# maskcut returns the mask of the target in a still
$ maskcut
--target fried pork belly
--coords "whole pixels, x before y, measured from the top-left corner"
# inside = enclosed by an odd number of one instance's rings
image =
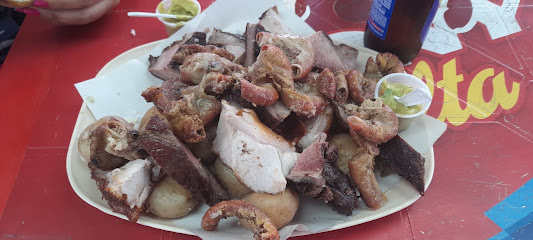
[[[138,159],[130,162],[119,168],[109,171],[102,171],[91,163],[89,165],[91,172],[91,178],[95,180],[98,188],[114,212],[126,215],[129,221],[136,222],[145,208],[145,203],[149,196],[152,189],[151,175],[152,173],[152,164],[147,160]]]
[[[174,136],[166,124],[156,116],[153,116],[147,124],[140,138],[140,143],[161,167],[164,172],[194,195],[206,203],[211,206],[221,201],[229,199],[229,196],[225,189],[218,183],[214,177],[206,168],[191,152],[181,141]]]
[[[256,192],[264,192],[274,194],[284,191],[286,184],[285,178],[296,162],[297,154],[293,145],[282,137],[276,134],[269,128],[260,122],[255,112],[249,109],[243,109],[232,106],[224,100],[217,131],[217,135],[213,143],[213,151],[218,154],[222,162],[227,166],[233,170],[234,174],[238,180],[249,188]]]
[[[198,44],[205,45],[206,34],[202,32],[196,32],[194,33],[186,34],[180,41],[176,41],[162,51],[161,56],[155,57],[150,54],[149,59],[150,64],[148,70],[151,74],[163,80],[167,80],[172,78],[176,78],[180,76],[179,70],[174,68],[174,64],[172,61],[172,57],[183,44]]]
[[[412,148],[408,143],[403,140],[400,136],[396,135],[395,137],[379,146],[380,150],[380,154],[375,159],[377,162],[384,163],[392,167],[392,169],[402,177],[412,184],[413,187],[422,195],[424,195],[425,184],[424,179],[425,170],[424,166],[425,160],[422,155]]]

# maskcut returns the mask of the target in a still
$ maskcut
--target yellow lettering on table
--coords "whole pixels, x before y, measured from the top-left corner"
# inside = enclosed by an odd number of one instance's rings
[[[508,91],[505,82],[504,72],[500,73],[492,79],[493,95],[487,103],[483,96],[483,86],[486,80],[494,75],[494,68],[488,68],[481,71],[477,74],[471,82],[468,88],[466,106],[463,110],[460,105],[460,101],[465,101],[458,98],[458,83],[464,80],[463,74],[457,75],[456,60],[455,58],[443,65],[443,80],[437,82],[437,86],[443,89],[444,93],[442,109],[438,119],[442,121],[448,120],[452,124],[457,126],[462,124],[467,121],[470,115],[477,119],[485,119],[493,114],[499,106],[506,110],[511,109],[517,103],[520,90],[520,84],[513,81],[511,92]]]
[[[441,112],[437,119],[443,121],[448,120],[451,124],[456,125],[460,125],[467,121],[470,115],[468,106],[463,110],[460,105],[460,101],[458,95],[458,83],[464,81],[463,74],[457,75],[456,62],[455,58],[448,62],[443,65],[443,80],[437,82],[437,86],[443,89],[443,104]]]

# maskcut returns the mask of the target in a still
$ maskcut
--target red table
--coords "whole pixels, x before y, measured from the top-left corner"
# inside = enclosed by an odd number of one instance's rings
[[[434,146],[436,163],[434,178],[425,196],[406,209],[378,220],[341,230],[301,237],[294,239],[471,239],[504,238],[508,234],[519,238],[533,232],[532,196],[533,157],[533,103],[532,99],[533,59],[529,55],[533,50],[529,41],[533,36],[532,29],[531,0],[451,1],[443,0],[423,51],[406,70],[434,83],[434,100],[428,114],[448,123],[449,128]],[[83,202],[70,188],[65,169],[65,160],[69,142],[82,101],[74,87],[75,83],[92,78],[107,62],[128,49],[166,37],[166,32],[157,19],[126,17],[127,11],[152,11],[157,1],[122,1],[111,13],[96,22],[85,26],[63,27],[48,24],[33,16],[27,17],[4,64],[0,70],[1,122],[4,127],[0,143],[0,152],[4,153],[0,171],[0,239],[197,239],[191,236],[163,231],[128,222],[105,214]],[[296,14],[303,15],[308,5],[311,13],[307,21],[313,28],[331,33],[353,31],[354,36],[361,36],[370,4],[368,0],[355,1],[358,5],[340,9],[345,12],[358,13],[348,22],[338,17],[333,10],[333,1],[319,0],[293,0]],[[515,191],[522,194],[514,203],[520,212],[528,216],[519,218],[504,207],[493,207],[499,203],[508,207]],[[522,225],[514,225],[502,233],[502,226],[495,215],[510,225],[522,219]],[[212,1],[200,1],[204,10]],[[133,28],[136,33],[135,37],[130,33]],[[485,214],[490,208],[493,214]]]

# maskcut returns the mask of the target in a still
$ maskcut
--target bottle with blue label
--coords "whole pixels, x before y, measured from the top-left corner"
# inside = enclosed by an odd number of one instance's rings
[[[364,35],[364,46],[380,52],[390,52],[398,56],[403,63],[407,63],[416,57],[421,48],[439,6],[439,0],[374,0],[371,7]]]

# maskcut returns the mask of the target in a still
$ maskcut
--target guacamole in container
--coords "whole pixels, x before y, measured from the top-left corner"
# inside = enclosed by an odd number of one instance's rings
[[[164,18],[163,20],[170,23],[174,23],[179,26],[184,25],[188,21],[195,17],[199,12],[200,10],[197,3],[191,0],[168,0],[170,1],[165,1],[161,4],[159,4],[158,9],[158,13],[170,14],[178,16],[178,19],[170,18]]]
[[[395,113],[403,115],[409,115],[417,113],[422,110],[422,104],[411,106],[406,106],[395,99],[394,96],[399,97],[405,96],[407,94],[413,91],[415,89],[410,86],[406,84],[398,83],[389,83],[386,81],[384,81],[380,84],[378,96],[382,98],[385,104],[389,106]]]

